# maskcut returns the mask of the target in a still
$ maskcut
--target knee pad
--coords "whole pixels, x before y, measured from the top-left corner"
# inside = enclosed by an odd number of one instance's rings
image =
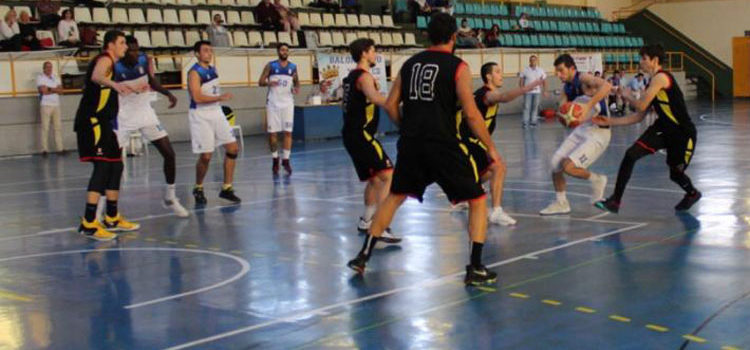
[[[238,157],[238,153],[231,153],[227,152],[225,153],[227,158],[232,159],[236,159]]]

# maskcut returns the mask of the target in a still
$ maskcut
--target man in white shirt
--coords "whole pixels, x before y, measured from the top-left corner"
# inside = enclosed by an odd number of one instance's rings
[[[53,72],[53,67],[51,62],[47,61],[43,65],[43,73],[37,76],[37,86],[40,96],[41,134],[41,141],[42,155],[46,156],[49,150],[48,146],[49,126],[51,120],[53,127],[53,132],[56,149],[59,152],[64,153],[63,142],[61,130],[61,123],[60,100],[59,94],[63,90],[61,86],[59,78]]]
[[[539,111],[539,106],[541,101],[540,97],[546,96],[546,80],[542,85],[533,89],[524,95],[523,126],[524,128],[536,126],[537,118]],[[522,87],[531,84],[540,79],[546,79],[546,74],[542,68],[538,66],[538,57],[532,54],[529,59],[529,66],[524,69],[520,76],[519,86]]]

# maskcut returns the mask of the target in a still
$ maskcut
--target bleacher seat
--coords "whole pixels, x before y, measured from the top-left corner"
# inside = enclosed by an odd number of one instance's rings
[[[389,33],[385,32],[383,32],[381,37],[382,37],[381,41],[383,46],[393,46],[392,36]]]
[[[74,7],[73,10],[73,14],[76,21],[82,23],[93,23],[91,13],[87,7]]]
[[[156,48],[163,48],[170,47],[167,37],[165,32],[161,30],[156,30],[151,32],[151,45]]]
[[[185,41],[187,46],[192,47],[195,43],[196,42],[202,39],[200,33],[196,30],[190,30],[185,32]]]
[[[165,23],[164,19],[163,19],[161,10],[156,8],[148,8],[146,14],[146,19],[145,23],[156,23],[160,24]]]
[[[39,40],[40,44],[43,48],[52,48],[56,46],[56,44],[53,32],[48,30],[37,30],[35,33],[36,38]]]
[[[177,12],[175,9],[164,9],[163,11],[163,15],[162,19],[164,24],[175,24],[173,25],[180,24],[180,23]]]
[[[276,33],[272,31],[264,31],[263,34],[263,41],[265,46],[270,47],[274,46],[278,41],[277,36],[276,38]]]
[[[325,27],[332,27],[337,26],[337,25],[332,14],[328,13],[324,13],[322,17],[323,17],[323,21],[322,25]]]
[[[356,34],[356,33],[351,32],[347,32],[345,35],[345,42],[347,46],[357,39],[358,38]]]
[[[322,18],[321,20],[321,15],[318,13],[310,13],[309,17],[310,19],[310,25],[313,26],[318,27],[322,27],[323,25]]]
[[[183,35],[182,31],[176,30],[170,30],[168,33],[168,38],[169,46],[174,47],[186,47],[185,39]]]
[[[404,40],[403,35],[399,32],[394,32],[391,34],[392,38],[392,42],[394,46],[404,46]]]
[[[381,45],[381,37],[379,33],[374,31],[368,33],[368,37],[376,44],[374,45]]]
[[[240,30],[232,32],[233,42],[233,46],[238,47],[245,47],[250,46],[248,40],[247,33],[244,31],[238,31]]]
[[[207,5],[207,0],[192,0],[192,5],[195,6]]]
[[[176,0],[161,0],[161,5],[170,6],[176,6],[177,4]]]
[[[343,33],[339,31],[336,31],[332,33],[332,42],[333,46],[339,46],[341,47],[346,46],[346,42]]]
[[[208,0],[206,1],[207,5],[212,6],[221,6],[221,0]]]
[[[333,46],[333,43],[331,33],[327,31],[319,31],[318,34],[318,46],[324,47]]]
[[[142,47],[148,48],[152,47],[150,36],[148,32],[142,30],[138,30],[133,32],[133,36],[135,37],[138,42],[139,46]]]
[[[287,45],[294,46],[292,38],[289,32],[284,31],[277,33],[277,38],[279,43],[286,43]]]
[[[383,14],[382,19],[383,26],[392,28],[395,27],[392,16],[388,15],[384,15]]]
[[[236,0],[236,6],[241,7],[249,7],[251,6],[249,0]]]
[[[236,4],[234,0],[221,0],[221,5],[224,6],[235,6]]]
[[[179,20],[180,24],[185,24],[189,25],[196,24],[194,15],[192,10],[186,9],[180,9],[179,12]]]
[[[291,0],[290,3],[290,8],[301,8],[303,7],[302,0]]]
[[[260,32],[256,31],[250,31],[248,34],[248,46],[257,47],[258,47],[264,44],[263,43],[262,37]]]
[[[346,17],[347,24],[350,26],[352,26],[356,27],[360,26],[359,19],[357,15],[355,14],[348,14]]]
[[[335,14],[335,25],[339,27],[345,27],[349,26],[346,20],[346,15],[340,13],[336,13],[338,14]]]
[[[239,12],[235,10],[228,10],[226,13],[226,18],[225,18],[227,25],[231,25],[240,24],[242,23],[241,20]]]
[[[240,16],[241,23],[244,24],[254,25],[256,23],[254,18],[254,14],[250,11],[241,11]]]
[[[428,25],[427,18],[428,17],[422,16],[418,16],[417,19],[416,25],[417,29],[426,29]]]
[[[383,25],[381,18],[379,15],[371,15],[371,23],[373,27],[382,27]]]
[[[310,26],[310,18],[308,13],[304,12],[300,12],[298,15],[298,20],[301,27],[305,27]]]
[[[209,11],[207,10],[197,10],[196,13],[196,23],[198,24],[202,24],[209,25],[212,23],[212,19]]]
[[[113,22],[110,19],[109,13],[107,9],[105,8],[93,8],[92,15],[92,22],[95,23],[104,23],[108,24]]]
[[[359,25],[363,27],[370,27],[372,26],[369,15],[361,14],[359,17]]]
[[[4,20],[4,17],[7,12],[10,11],[11,7],[9,6],[4,5],[0,5],[0,20]]]
[[[138,8],[129,8],[128,11],[128,17],[129,23],[140,24],[146,23],[142,9]]]
[[[111,14],[112,18],[112,23],[119,24],[128,24],[129,22],[127,14],[127,10],[124,8],[113,8]]]

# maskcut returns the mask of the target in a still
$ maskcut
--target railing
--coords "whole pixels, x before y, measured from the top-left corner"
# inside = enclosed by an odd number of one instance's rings
[[[716,89],[716,77],[714,73],[689,55],[683,52],[667,52],[668,57],[667,61],[671,64],[673,56],[679,56],[680,68],[681,70],[685,70],[684,65],[684,59],[686,58],[692,63],[707,73],[710,78],[711,92],[711,101],[714,102],[716,97],[715,95]],[[671,67],[668,68],[671,70]]]
[[[635,3],[634,3],[629,6],[624,7],[618,10],[613,11],[611,20],[618,20],[626,18],[656,3],[663,2],[660,0],[641,0]]]

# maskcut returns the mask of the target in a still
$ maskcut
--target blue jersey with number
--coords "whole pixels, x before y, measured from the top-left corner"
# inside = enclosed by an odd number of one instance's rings
[[[566,82],[564,85],[564,92],[569,102],[573,102],[580,96],[584,96],[582,84],[580,80],[580,72],[576,72],[576,73],[572,82]],[[605,116],[609,115],[607,106],[606,101],[606,97],[599,102],[600,110],[599,115]]]
[[[287,61],[286,66],[282,66],[281,61],[278,60],[270,62],[269,66],[270,70],[269,82],[276,82],[277,86],[270,86],[267,99],[267,104],[276,107],[286,107],[294,105],[294,100],[292,90],[294,86],[294,77],[297,71],[297,67],[294,63]]]
[[[221,90],[219,84],[218,74],[213,66],[204,67],[197,63],[190,68],[189,75],[191,71],[196,71],[200,77],[201,93],[206,96],[217,97],[221,95]],[[207,103],[199,104],[194,101],[190,95],[190,109],[219,106],[219,102]]]

